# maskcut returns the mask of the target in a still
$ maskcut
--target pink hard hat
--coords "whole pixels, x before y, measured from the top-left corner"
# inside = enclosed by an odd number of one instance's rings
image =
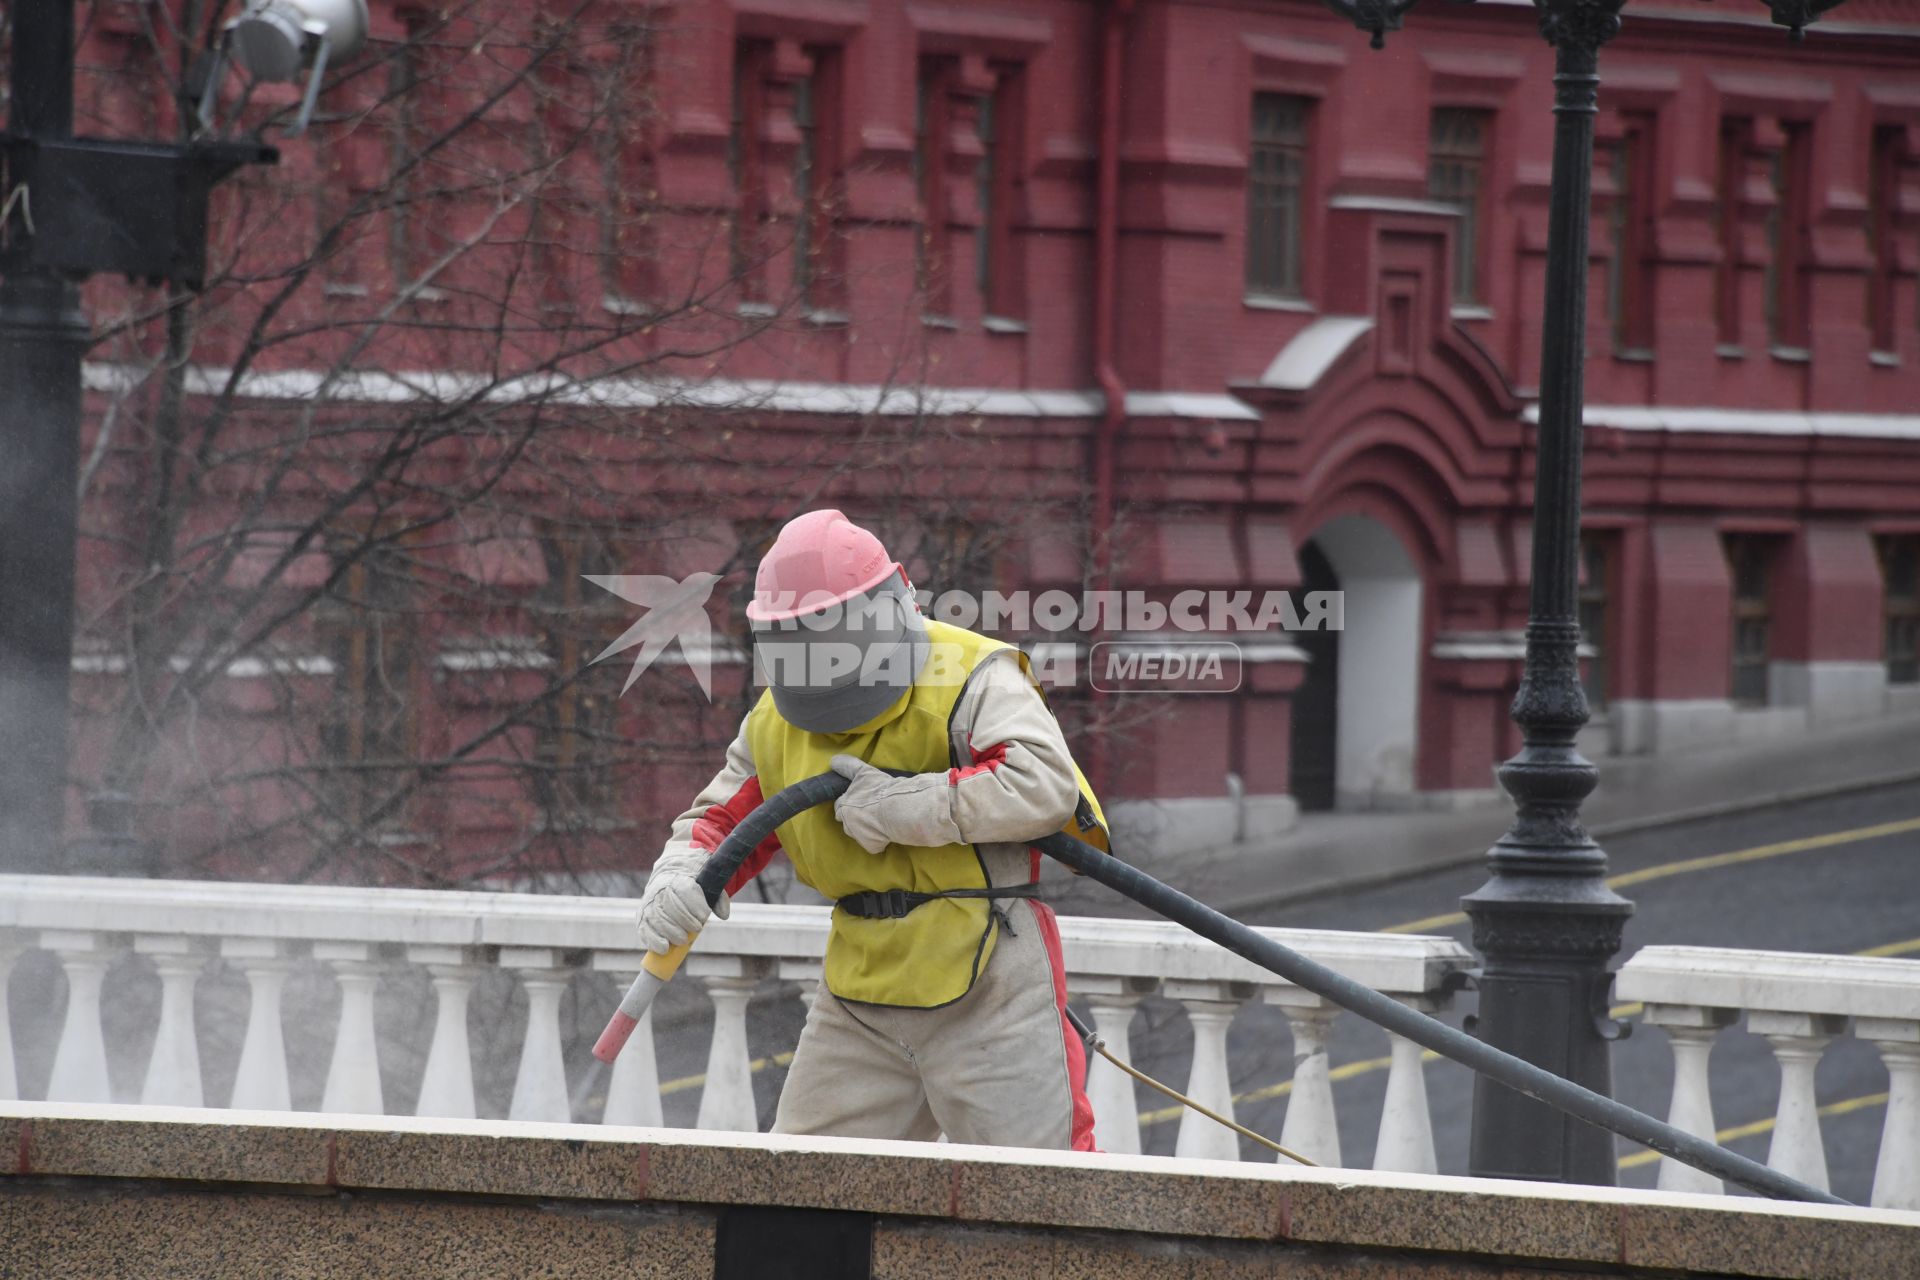
[[[785,621],[851,601],[878,586],[898,571],[905,578],[903,566],[893,561],[876,535],[850,521],[837,508],[808,512],[787,522],[760,563],[756,577],[754,597],[745,610],[751,622]]]

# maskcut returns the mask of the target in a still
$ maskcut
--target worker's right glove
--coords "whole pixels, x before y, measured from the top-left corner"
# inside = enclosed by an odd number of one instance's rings
[[[706,925],[711,914],[727,919],[730,905],[726,894],[721,894],[717,907],[711,908],[694,875],[687,871],[658,870],[649,877],[639,908],[637,921],[641,944],[645,950],[664,954],[672,948],[685,944]]]

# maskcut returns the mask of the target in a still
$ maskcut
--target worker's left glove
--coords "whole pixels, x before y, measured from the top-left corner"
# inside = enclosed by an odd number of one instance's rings
[[[953,790],[948,772],[924,773],[897,778],[852,756],[843,754],[832,757],[831,768],[852,783],[835,802],[835,816],[849,836],[870,853],[882,853],[890,844],[935,847],[964,842],[952,816]]]

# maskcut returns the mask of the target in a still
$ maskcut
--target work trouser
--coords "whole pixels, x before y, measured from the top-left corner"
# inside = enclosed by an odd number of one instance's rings
[[[943,1132],[951,1142],[1094,1151],[1092,1110],[1085,1094],[1085,1047],[1064,1019],[1066,990],[1057,923],[1050,908],[1027,899],[1001,901],[1013,928],[1002,928],[986,967],[966,996],[938,1009],[893,1008],[843,1002],[819,985],[783,1088],[773,1128],[775,1132],[933,1141]]]

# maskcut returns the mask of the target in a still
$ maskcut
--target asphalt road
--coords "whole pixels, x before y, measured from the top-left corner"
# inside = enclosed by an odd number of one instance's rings
[[[1710,869],[1662,876],[1621,890],[1636,903],[1621,958],[1646,945],[1668,943],[1848,954],[1913,940],[1920,956],[1920,832],[1910,832]],[[1612,873],[1633,872],[1698,857],[1920,817],[1920,785],[1749,812],[1616,838],[1608,846]],[[1833,1043],[1815,1078],[1825,1137],[1833,1191],[1864,1204],[1878,1150],[1887,1078],[1872,1046],[1847,1036]],[[1472,867],[1429,873],[1373,888],[1253,913],[1249,924],[1362,930],[1385,928],[1452,912],[1459,897],[1485,881],[1483,869]],[[1257,1096],[1291,1074],[1291,1041],[1280,1011],[1251,1005],[1236,1020],[1228,1040],[1240,1122],[1275,1138],[1281,1131],[1287,1099]],[[1771,1119],[1779,1078],[1768,1044],[1736,1026],[1721,1035],[1712,1062],[1714,1111],[1722,1131]],[[1614,1052],[1615,1096],[1664,1118],[1671,1088],[1671,1057],[1664,1035],[1653,1027],[1640,1027]],[[1465,1173],[1471,1096],[1471,1073],[1447,1061],[1432,1061],[1426,1069],[1441,1172]],[[1373,1069],[1334,1083],[1344,1165],[1369,1166],[1387,1073]],[[1135,1064],[1177,1086],[1185,1077],[1191,1041],[1178,1009],[1158,1001],[1134,1027]],[[1348,1015],[1336,1022],[1330,1059],[1334,1067],[1386,1055],[1385,1034]],[[1621,1143],[1623,1185],[1652,1186],[1657,1165],[1633,1158],[1641,1148]],[[1171,1154],[1178,1121],[1165,1119],[1144,1130],[1149,1152]],[[1733,1149],[1764,1162],[1771,1131],[1766,1129],[1729,1141]],[[1468,994],[1447,1017],[1455,1026],[1474,1004]],[[1465,924],[1423,929],[1467,939]],[[1244,1158],[1263,1158],[1262,1149],[1243,1141]],[[1159,1111],[1161,1102],[1143,1092],[1143,1110]]]
[[[1659,875],[1623,890],[1636,904],[1621,957],[1655,942],[1848,954],[1911,940],[1920,959],[1920,831],[1697,871]],[[1657,869],[1679,861],[1920,817],[1920,784],[1770,808],[1614,838],[1607,843],[1613,874]],[[1872,1046],[1845,1036],[1828,1049],[1817,1076],[1829,1164],[1834,1193],[1864,1203],[1868,1197],[1884,1111],[1885,1073]],[[1459,898],[1486,878],[1479,867],[1458,867],[1316,900],[1249,913],[1249,924],[1362,930],[1381,929],[1455,912]],[[1273,1138],[1281,1134],[1287,1098],[1273,1088],[1291,1077],[1292,1041],[1280,1010],[1251,1003],[1236,1018],[1228,1040],[1239,1121]],[[691,1125],[695,1117],[712,1014],[695,983],[675,983],[655,1011],[667,1123]],[[1721,1130],[1765,1125],[1772,1117],[1779,1075],[1766,1042],[1735,1026],[1723,1033],[1714,1051],[1712,1076],[1715,1117]],[[803,1011],[793,994],[770,983],[749,1017],[751,1052],[767,1060],[754,1077],[762,1129],[768,1128]],[[1616,1097],[1664,1118],[1671,1084],[1671,1056],[1663,1033],[1640,1026],[1614,1051]],[[1469,1071],[1447,1061],[1429,1061],[1426,1072],[1440,1171],[1465,1174],[1472,1085]],[[1192,1045],[1184,1015],[1174,1003],[1156,999],[1144,1003],[1131,1035],[1135,1065],[1177,1087],[1185,1082]],[[1334,1083],[1344,1165],[1370,1167],[1387,1074],[1382,1069],[1361,1069]],[[1330,1057],[1335,1068],[1385,1057],[1386,1035],[1351,1015],[1336,1021]],[[1142,1087],[1138,1094],[1143,1114],[1156,1117],[1142,1129],[1147,1152],[1171,1155],[1179,1123],[1164,1098]],[[1658,1168],[1636,1146],[1621,1143],[1623,1185],[1652,1186]],[[1764,1162],[1771,1134],[1769,1125],[1729,1143],[1734,1149]],[[599,1001],[586,1001],[581,1031],[590,1042]],[[1445,1016],[1456,1025],[1474,1006],[1469,993]],[[1266,1151],[1243,1139],[1243,1158],[1271,1159]],[[1423,929],[1467,938],[1464,923]]]

